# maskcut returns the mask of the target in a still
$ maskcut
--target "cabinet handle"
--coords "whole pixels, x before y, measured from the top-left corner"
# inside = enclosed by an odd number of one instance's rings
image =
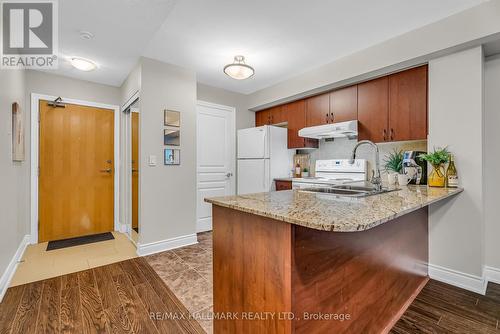
[[[331,113],[331,122],[334,123],[334,113]]]
[[[387,130],[385,129],[383,129],[383,141],[386,141],[387,137]]]
[[[327,112],[326,116],[325,120],[326,118],[326,123],[329,123],[329,115]]]
[[[394,131],[392,127],[390,130],[390,140],[392,141],[394,138]]]

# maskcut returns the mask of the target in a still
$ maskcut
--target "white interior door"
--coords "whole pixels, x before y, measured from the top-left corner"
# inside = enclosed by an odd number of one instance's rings
[[[235,194],[235,137],[235,108],[224,106],[198,101],[197,108],[197,232],[207,231],[212,229],[212,210],[211,205],[203,200],[207,197],[227,196]]]

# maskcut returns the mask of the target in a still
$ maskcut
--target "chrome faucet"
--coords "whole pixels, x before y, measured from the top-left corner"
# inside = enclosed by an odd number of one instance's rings
[[[371,141],[367,140],[363,140],[359,142],[358,142],[354,148],[352,152],[352,157],[351,155],[350,163],[353,164],[355,159],[356,159],[356,152],[359,146],[361,146],[365,144],[371,145],[374,149],[375,170],[372,170],[372,177],[370,182],[372,183],[377,191],[381,191],[382,189],[382,179],[381,177],[380,166],[379,149],[377,145]]]

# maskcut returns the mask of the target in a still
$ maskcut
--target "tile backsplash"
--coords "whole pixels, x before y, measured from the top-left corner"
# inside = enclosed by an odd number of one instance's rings
[[[315,160],[336,159],[349,159],[352,153],[353,148],[357,144],[358,140],[350,140],[346,138],[337,138],[333,141],[329,141],[321,140],[318,149],[312,150],[298,150],[298,153],[308,153],[310,156],[310,161],[311,171],[314,176]],[[410,150],[419,151],[427,151],[427,140],[421,140],[419,141],[393,142],[377,144],[379,148],[382,173],[386,173],[383,168],[384,162],[389,153],[396,149],[406,151]],[[357,158],[368,160],[368,175],[371,175],[371,171],[373,162],[373,149],[367,145],[362,145],[357,152]]]

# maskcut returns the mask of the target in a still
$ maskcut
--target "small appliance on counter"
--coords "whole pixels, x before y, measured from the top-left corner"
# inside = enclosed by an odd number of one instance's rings
[[[405,151],[403,154],[403,173],[410,177],[410,184],[425,185],[427,184],[427,165],[426,161],[418,157],[422,154],[424,154],[427,152],[417,151]]]

